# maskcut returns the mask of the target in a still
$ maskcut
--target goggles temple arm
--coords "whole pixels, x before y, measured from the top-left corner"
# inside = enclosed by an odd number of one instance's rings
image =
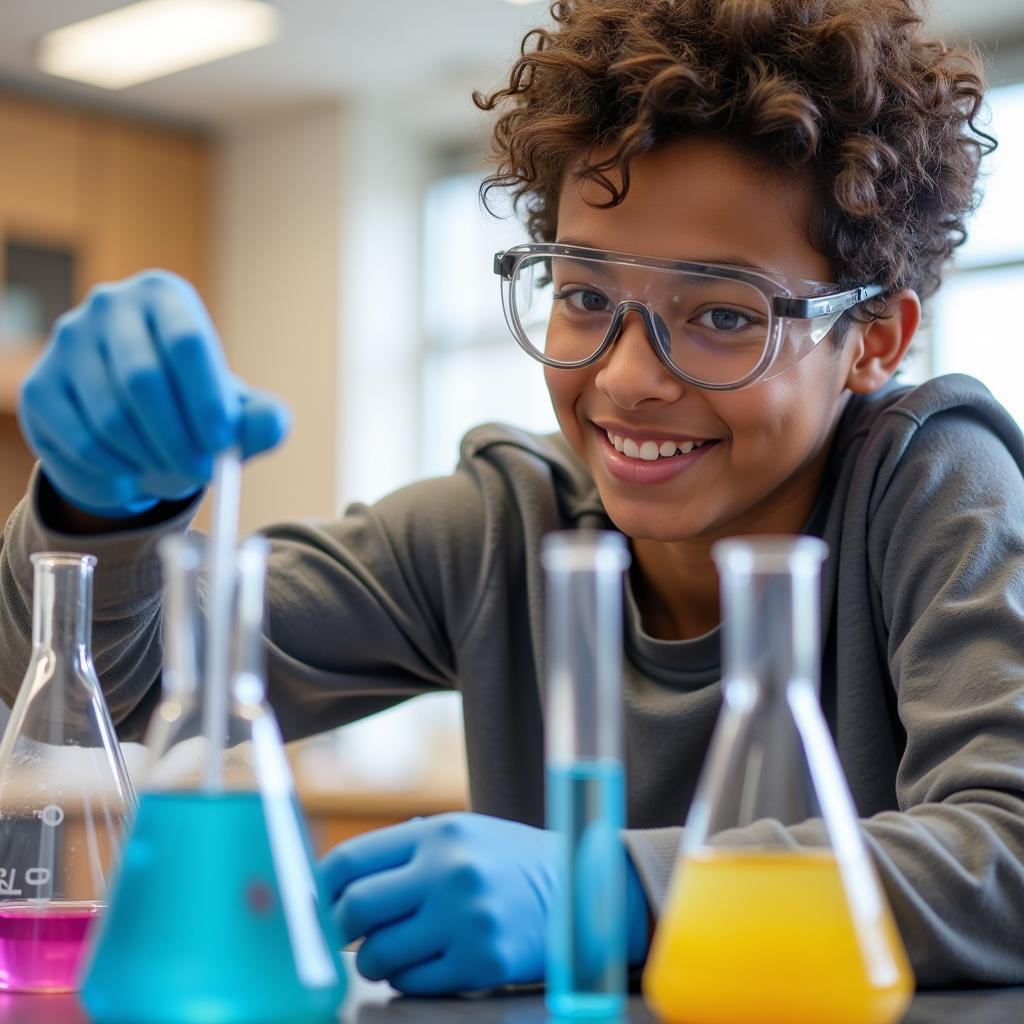
[[[883,286],[875,284],[860,287],[836,294],[812,298],[796,298],[778,297],[773,300],[773,312],[779,317],[811,320],[839,314],[862,302],[879,295],[884,290]]]

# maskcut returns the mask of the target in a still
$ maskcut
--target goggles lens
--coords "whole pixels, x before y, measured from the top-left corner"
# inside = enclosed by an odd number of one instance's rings
[[[750,283],[731,278],[561,255],[533,254],[519,261],[509,286],[509,301],[520,341],[539,355],[558,363],[572,364],[596,355],[612,328],[617,308],[622,301],[640,302],[654,312],[660,337],[655,339],[667,361],[690,378],[706,384],[725,385],[741,382],[761,364],[771,340],[772,318],[768,297]]]

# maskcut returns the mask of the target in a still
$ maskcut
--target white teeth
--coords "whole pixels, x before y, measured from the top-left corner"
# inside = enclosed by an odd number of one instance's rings
[[[709,441],[692,441],[676,442],[668,440],[658,442],[649,440],[641,442],[605,431],[610,443],[620,452],[631,458],[638,458],[647,461],[654,461],[660,458],[673,457],[676,453],[687,454],[706,445]]]

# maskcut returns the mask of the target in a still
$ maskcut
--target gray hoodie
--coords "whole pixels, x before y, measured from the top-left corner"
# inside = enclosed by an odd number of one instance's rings
[[[820,495],[805,529],[830,544],[822,582],[822,705],[860,816],[861,829],[892,905],[920,984],[1024,981],[1024,443],[1016,424],[977,381],[953,375],[910,389],[891,386],[872,396],[852,396],[837,428]],[[453,475],[415,483],[370,506],[356,504],[333,523],[286,523],[264,531],[271,542],[267,643],[270,696],[287,739],[318,733],[429,691],[457,687],[463,699],[473,810],[543,825],[543,581],[537,553],[542,535],[554,529],[610,526],[591,479],[560,436],[537,436],[502,425],[485,425],[467,434]],[[94,597],[94,655],[113,716],[124,739],[139,737],[159,697],[161,591],[155,544],[166,531],[187,530],[194,507],[157,527],[101,536],[71,537],[50,530],[39,513],[44,479],[36,473],[28,495],[7,521],[0,558],[0,696],[12,700],[29,655],[32,551],[51,548],[93,551],[99,558]],[[624,691],[627,746],[629,849],[655,909],[660,906],[720,702],[719,630],[687,641],[660,641],[645,633],[627,582]],[[749,827],[750,843],[770,833],[796,845],[821,842],[821,822],[812,820],[788,829],[764,821]]]

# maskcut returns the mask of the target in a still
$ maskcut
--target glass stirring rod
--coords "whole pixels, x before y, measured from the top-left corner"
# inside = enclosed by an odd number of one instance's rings
[[[222,765],[228,718],[228,683],[232,610],[240,496],[241,461],[239,449],[232,447],[219,454],[214,463],[212,525],[209,550],[210,587],[208,617],[209,633],[206,651],[206,684],[203,711],[203,731],[206,738],[206,754],[203,788],[208,792],[218,793],[222,787]]]

